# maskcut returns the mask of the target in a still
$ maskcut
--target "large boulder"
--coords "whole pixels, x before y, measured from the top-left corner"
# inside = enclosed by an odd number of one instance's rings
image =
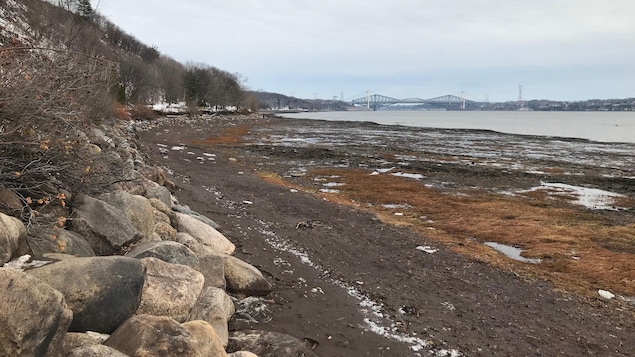
[[[210,226],[215,229],[219,230],[221,227],[219,224],[205,216],[197,212],[192,210],[189,206],[185,205],[180,205],[176,204],[171,207],[174,211],[182,213],[192,217]]]
[[[23,223],[19,220],[13,217],[0,213],[0,265],[1,265],[9,261],[14,254],[18,247],[20,240],[26,237],[27,232]]]
[[[225,255],[224,258],[224,268],[228,291],[249,295],[261,296],[266,295],[272,291],[272,286],[263,276],[261,272],[255,267],[233,256]]]
[[[172,204],[171,193],[166,187],[157,185],[153,187],[148,188],[144,196],[149,199],[154,198],[160,200],[164,204],[170,208]]]
[[[150,203],[147,198],[137,195],[133,195],[125,191],[120,190],[104,194],[100,196],[100,199],[122,211],[136,229],[143,234],[145,239],[149,239],[154,231],[154,227],[155,223],[152,205]]]
[[[177,231],[172,226],[169,222],[162,221],[158,221],[154,227],[154,231],[162,240],[167,241],[176,241]],[[155,218],[157,212],[155,209]]]
[[[178,224],[178,220],[175,212],[170,209],[170,205],[168,205],[156,198],[149,198],[150,203],[155,210],[155,221],[164,221],[171,224],[175,228]],[[167,218],[167,220],[164,219]]]
[[[198,257],[188,248],[184,245],[177,242],[169,241],[161,241],[157,242],[148,242],[140,244],[125,255],[128,256],[140,259],[148,257],[156,258],[169,263],[185,265],[193,268],[197,268],[199,264]]]
[[[204,321],[198,320],[190,321],[182,324],[182,327],[186,328],[195,338],[197,341],[197,346],[201,356],[210,357],[226,357],[227,355],[225,351],[224,346],[218,335],[216,334],[215,330],[211,325]]]
[[[276,332],[269,332],[257,330],[249,331],[237,331],[232,333],[229,340],[229,344],[227,348],[227,352],[244,351],[250,351],[261,357],[295,357],[299,356],[310,357],[317,357],[317,355],[302,341],[292,336]]]
[[[129,357],[125,354],[113,348],[103,345],[92,345],[88,346],[78,347],[72,350],[68,353],[67,357]]]
[[[232,254],[235,250],[235,246],[222,234],[212,227],[189,215],[181,213],[177,213],[178,223],[177,231],[187,233],[200,242],[206,254]]]
[[[9,269],[0,269],[0,356],[58,356],[62,350],[63,338],[73,318],[72,312],[66,304],[62,294],[49,285],[36,278],[21,272]]]
[[[51,253],[60,253],[84,257],[95,256],[95,253],[86,240],[78,234],[64,229],[45,229],[41,230],[35,229],[31,229],[29,233],[24,240],[21,240],[16,254],[21,256],[27,254],[34,256],[42,256]]]
[[[211,325],[222,342],[225,347],[228,342],[228,327],[227,322],[231,317],[235,311],[234,303],[224,290],[212,287],[204,288],[195,305],[190,312],[187,320],[201,320],[205,321]]]
[[[145,258],[140,261],[147,268],[146,277],[146,282],[143,288],[143,292],[140,305],[137,311],[137,315],[146,314],[158,316],[168,316],[180,322],[185,322],[191,310],[194,306],[203,288],[204,278],[202,274],[191,268],[184,265],[168,263],[155,258]]]
[[[98,255],[111,255],[117,253],[124,247],[140,240],[144,236],[131,223],[129,219],[118,209],[111,205],[103,201],[87,196],[81,196],[78,200],[71,216],[70,230],[75,232],[84,237],[94,251]]]
[[[219,255],[207,254],[209,255],[199,256],[199,266],[197,270],[202,273],[205,278],[205,287],[214,287],[222,289],[226,289],[226,283],[224,267],[224,260],[223,256]]]
[[[182,326],[176,321],[166,316],[139,315],[131,318],[123,323],[104,343],[104,345],[111,347],[131,357],[143,357],[147,356],[160,357],[170,357],[174,356],[187,357],[202,357],[199,351],[199,343],[189,330]]]
[[[104,333],[110,333],[128,318],[133,316],[139,305],[145,279],[145,268],[139,260],[133,258],[117,256],[109,257],[92,257],[78,258],[60,261],[42,267],[29,270],[28,273],[48,283],[63,294],[74,315],[70,330],[78,332],[93,331]]]
[[[86,333],[69,332],[65,334],[63,342],[63,351],[62,355],[66,356],[73,350],[80,347],[87,347],[100,344],[100,342],[95,338]]]

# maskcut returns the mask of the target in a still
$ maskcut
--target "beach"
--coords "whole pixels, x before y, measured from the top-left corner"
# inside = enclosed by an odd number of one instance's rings
[[[275,287],[272,295],[251,301],[230,323],[230,329],[261,329],[282,332],[305,340],[319,356],[437,356],[583,355],[630,356],[635,350],[635,324],[632,298],[635,294],[635,221],[632,183],[635,171],[631,156],[634,144],[593,142],[586,140],[505,134],[483,130],[416,128],[360,122],[345,122],[276,118],[205,116],[196,118],[174,117],[143,124],[137,132],[150,158],[169,173],[180,201],[221,224],[223,233],[237,246],[236,256],[258,267]],[[487,242],[518,249],[521,259],[509,257]],[[608,300],[597,293],[606,290],[616,297]]]

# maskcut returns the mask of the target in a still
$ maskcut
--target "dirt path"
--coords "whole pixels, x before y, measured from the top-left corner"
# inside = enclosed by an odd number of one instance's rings
[[[627,305],[555,291],[551,284],[519,270],[496,268],[482,261],[454,253],[445,245],[409,228],[385,224],[373,214],[330,202],[317,195],[267,182],[262,179],[263,173],[286,169],[296,158],[293,149],[275,153],[276,160],[262,159],[269,156],[243,143],[217,145],[211,140],[228,128],[235,130],[244,124],[256,127],[265,125],[265,121],[215,119],[184,124],[171,120],[138,134],[157,164],[170,169],[177,184],[179,200],[221,224],[225,235],[237,245],[237,256],[260,268],[274,284],[276,291],[265,301],[266,309],[256,322],[237,319],[230,324],[233,329],[255,328],[286,333],[306,340],[320,356],[603,356],[635,356],[635,317]],[[290,183],[305,176],[300,173],[287,179]],[[174,146],[184,146],[183,150],[170,150]],[[159,152],[161,148],[168,150],[167,156]]]

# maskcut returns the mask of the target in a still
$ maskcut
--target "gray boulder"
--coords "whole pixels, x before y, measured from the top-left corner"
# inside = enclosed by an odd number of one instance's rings
[[[97,255],[111,255],[120,251],[123,247],[138,241],[143,237],[143,234],[136,230],[129,220],[120,210],[105,202],[88,196],[82,196],[78,201],[71,217],[70,229],[82,236],[86,240]]]
[[[219,255],[211,255],[207,255],[199,256],[199,265],[197,270],[202,273],[205,278],[205,287],[214,287],[222,289],[226,289],[226,283],[224,267],[224,260],[223,256]]]
[[[218,230],[222,227],[219,224],[205,216],[195,211],[191,210],[189,206],[185,205],[173,205],[172,208],[175,211],[180,213],[185,214],[202,222],[208,225],[217,230]]]
[[[60,253],[84,257],[95,256],[95,253],[86,240],[78,234],[64,229],[59,229],[55,230],[51,229],[41,230],[31,229],[25,239],[20,242],[16,255],[23,255],[28,254],[34,256],[42,256],[51,253]]]
[[[197,301],[200,294],[203,289],[204,278],[202,274],[187,266],[178,264],[171,264],[155,258],[145,258],[140,261],[147,268],[146,277],[146,282],[143,288],[143,292],[140,304],[136,314],[148,314],[158,316],[168,316],[180,322],[184,322]]]
[[[177,213],[178,223],[177,231],[187,233],[196,239],[201,245],[202,249],[205,254],[232,254],[235,250],[235,246],[225,236],[209,225],[202,222],[191,216],[181,213]]]
[[[100,199],[122,211],[136,229],[143,234],[146,239],[150,237],[154,231],[154,227],[155,223],[152,205],[150,203],[145,197],[137,195],[133,195],[125,191],[120,190],[101,195]]]
[[[123,323],[104,343],[104,345],[111,347],[129,356],[149,356],[166,357],[170,356],[191,357],[201,357],[198,347],[198,341],[188,330],[180,325],[177,321],[165,316],[139,315],[131,318]]]
[[[169,241],[161,241],[157,242],[150,242],[142,243],[137,246],[125,255],[139,259],[150,257],[156,258],[169,263],[185,265],[192,268],[197,268],[199,264],[199,260],[195,253],[184,245],[177,242]]]
[[[253,266],[233,256],[225,255],[224,258],[224,268],[227,285],[227,289],[232,292],[241,293],[247,295],[252,295],[259,296],[266,295],[272,291],[272,286],[263,276],[259,270]]]
[[[231,317],[235,310],[234,304],[229,296],[224,290],[212,287],[208,287],[203,290],[198,299],[195,305],[190,312],[187,320],[191,321],[196,320],[200,320],[205,321],[211,325],[222,342],[225,347],[228,342],[228,327],[227,322]]]
[[[27,271],[29,274],[46,282],[62,293],[73,312],[74,318],[69,330],[76,332],[94,331],[104,333],[110,333],[128,318],[133,316],[139,305],[145,278],[145,268],[138,259],[118,256],[109,257],[90,257],[65,260]]]
[[[67,306],[62,294],[49,285],[36,278],[21,272],[9,269],[0,269],[0,356],[42,356],[46,355],[55,356],[60,354],[62,350],[63,339],[73,317],[72,311]]]
[[[230,336],[227,348],[227,352],[244,351],[250,351],[260,357],[295,357],[299,356],[310,357],[318,357],[304,342],[292,336],[276,332],[269,332],[257,330],[251,330],[249,331],[239,331],[233,332]]]
[[[1,265],[9,261],[16,251],[21,239],[25,238],[27,233],[24,224],[16,218],[0,213],[0,265]]]
[[[149,201],[155,210],[154,217],[155,215],[155,221],[162,221],[170,224],[171,226],[176,227],[178,226],[178,220],[175,212],[167,205],[158,199],[154,198],[150,198]]]
[[[80,347],[86,347],[101,344],[98,340],[86,333],[69,332],[65,334],[63,342],[63,355],[65,356],[69,354],[73,350]]]
[[[154,198],[158,199],[168,207],[171,207],[172,204],[171,193],[166,187],[158,185],[147,189],[146,194],[145,192],[145,197],[149,199]]]
[[[125,354],[113,348],[103,345],[92,345],[90,346],[85,346],[76,348],[72,350],[68,353],[67,357],[129,357]]]

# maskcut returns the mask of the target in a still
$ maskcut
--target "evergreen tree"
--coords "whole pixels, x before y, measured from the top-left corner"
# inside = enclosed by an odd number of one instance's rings
[[[93,10],[89,0],[78,0],[77,5],[77,12],[81,17],[86,19],[92,17],[93,13]]]

